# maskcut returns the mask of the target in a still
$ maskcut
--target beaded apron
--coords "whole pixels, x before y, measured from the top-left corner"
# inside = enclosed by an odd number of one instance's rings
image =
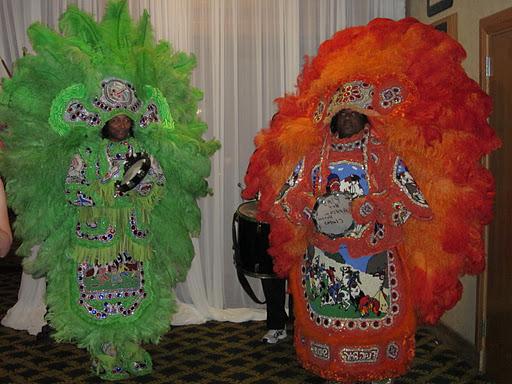
[[[78,264],[77,271],[77,278],[80,294],[79,305],[85,308],[90,315],[97,319],[105,319],[111,316],[130,316],[137,310],[142,300],[146,295],[144,288],[144,277],[143,262],[133,260],[128,254],[124,253],[119,255],[117,259],[107,264],[90,264],[86,262]]]
[[[359,329],[364,330],[369,328],[378,329],[386,324],[391,324],[393,316],[397,314],[399,310],[398,300],[399,294],[397,289],[398,283],[393,253],[389,251],[368,257],[363,257],[356,259],[356,263],[348,264],[343,256],[344,250],[337,254],[330,254],[315,247],[310,247],[304,258],[302,266],[302,285],[310,318],[320,325],[326,328],[343,329]]]

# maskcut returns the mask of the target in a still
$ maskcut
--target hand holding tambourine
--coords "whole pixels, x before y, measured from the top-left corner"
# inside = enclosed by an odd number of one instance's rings
[[[124,174],[123,181],[117,181],[115,184],[115,190],[117,195],[121,196],[136,187],[142,181],[149,171],[151,167],[151,162],[150,158],[146,152],[140,152],[126,158],[126,162],[124,166]]]

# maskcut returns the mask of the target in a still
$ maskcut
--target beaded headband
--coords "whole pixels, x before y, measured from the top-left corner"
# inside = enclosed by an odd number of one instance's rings
[[[313,120],[316,125],[321,122],[325,125],[328,124],[334,115],[342,109],[350,109],[359,112],[368,116],[377,116],[388,113],[397,105],[403,102],[405,98],[403,87],[399,85],[386,86],[384,89],[377,90],[378,100],[375,100],[375,91],[376,87],[374,85],[362,80],[356,80],[344,83],[340,86],[328,97],[319,101],[313,114]]]
[[[145,86],[143,99],[139,98],[133,85],[127,81],[113,77],[104,79],[101,83],[101,93],[92,99],[87,96],[87,92],[84,84],[75,84],[65,89],[53,100],[49,122],[52,128],[61,135],[68,133],[72,127],[79,123],[94,127],[102,124],[116,115],[125,114],[137,121],[140,127],[144,128],[153,123],[161,123],[164,127],[172,129],[174,125],[166,99],[159,90],[150,86]]]

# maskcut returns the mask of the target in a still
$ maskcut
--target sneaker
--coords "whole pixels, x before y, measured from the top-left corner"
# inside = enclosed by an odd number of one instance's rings
[[[280,340],[284,340],[287,336],[287,334],[285,329],[273,330],[271,329],[267,331],[267,333],[260,339],[264,342],[271,344],[275,344]]]

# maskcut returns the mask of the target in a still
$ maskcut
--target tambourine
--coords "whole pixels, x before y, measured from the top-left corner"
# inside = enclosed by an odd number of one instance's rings
[[[331,238],[341,237],[349,233],[355,226],[351,211],[351,198],[341,192],[334,192],[318,198],[313,209],[312,218],[317,231]]]
[[[124,173],[123,181],[117,181],[115,184],[115,188],[118,195],[122,195],[127,192],[134,188],[142,181],[149,171],[151,167],[151,161],[149,157],[146,153],[141,153],[139,152],[132,156],[128,157],[124,167],[125,172]]]

